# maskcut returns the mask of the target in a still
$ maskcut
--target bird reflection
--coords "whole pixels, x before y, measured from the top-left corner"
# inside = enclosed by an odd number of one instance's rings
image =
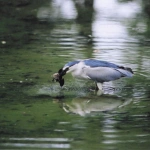
[[[72,113],[77,114],[81,116],[84,116],[95,113],[109,111],[113,110],[117,108],[122,108],[122,107],[127,105],[132,101],[130,100],[125,100],[116,96],[102,95],[104,96],[99,97],[95,96],[87,97],[81,97],[75,98],[71,101],[64,102],[63,105],[63,110],[68,113]]]

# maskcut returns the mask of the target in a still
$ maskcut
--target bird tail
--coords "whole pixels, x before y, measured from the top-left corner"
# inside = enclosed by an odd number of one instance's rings
[[[132,73],[133,75],[134,73],[131,68],[125,67],[125,71],[126,70]]]
[[[121,73],[123,73],[121,74],[125,77],[132,77],[134,73],[133,72],[131,68],[127,67],[119,66],[119,69],[116,69]]]

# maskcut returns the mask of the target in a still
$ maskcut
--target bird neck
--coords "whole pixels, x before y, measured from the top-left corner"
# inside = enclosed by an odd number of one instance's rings
[[[83,62],[80,62],[80,63],[73,65],[75,66],[70,67],[70,72],[73,74],[71,75],[77,78],[85,78],[83,77],[84,75],[83,68],[85,67]]]

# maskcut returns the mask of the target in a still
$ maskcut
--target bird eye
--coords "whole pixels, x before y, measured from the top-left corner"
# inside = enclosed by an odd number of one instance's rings
[[[69,69],[69,68],[68,66],[65,70],[66,73]]]

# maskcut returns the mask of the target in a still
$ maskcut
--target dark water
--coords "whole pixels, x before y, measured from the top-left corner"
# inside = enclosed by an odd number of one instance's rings
[[[150,4],[148,0],[142,1],[135,0],[131,1],[103,0],[87,1],[83,4],[72,0],[41,1],[18,1],[12,2],[0,1],[2,7],[1,11],[0,36],[0,105],[0,149],[62,149],[95,150],[99,149],[114,150],[128,150],[132,149],[141,150],[149,150],[150,144],[150,46]],[[68,74],[65,78],[65,85],[62,90],[57,83],[52,82],[52,74],[58,71],[66,62],[78,59],[92,58],[109,61],[115,63],[131,67],[134,72],[133,78],[121,79],[116,81],[103,84],[104,94],[100,96],[95,91],[89,90],[95,87],[92,82],[79,81],[74,79]]]

